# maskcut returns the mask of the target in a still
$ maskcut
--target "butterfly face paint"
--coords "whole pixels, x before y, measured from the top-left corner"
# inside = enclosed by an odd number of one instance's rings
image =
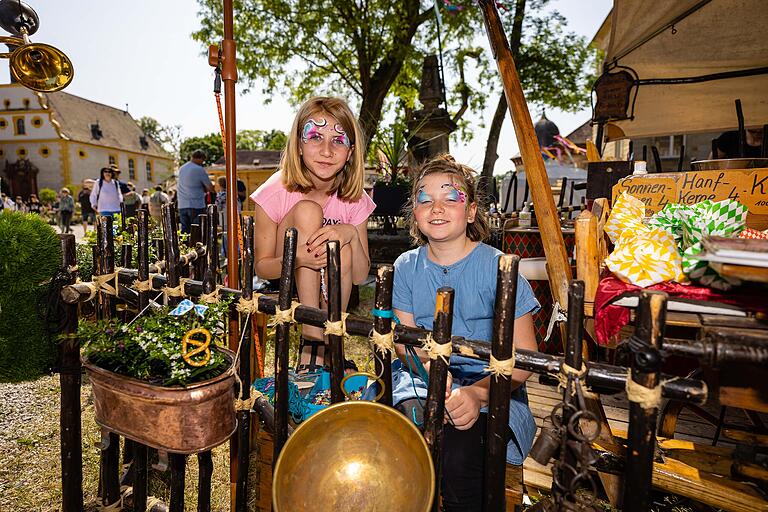
[[[338,144],[344,145],[345,147],[350,148],[351,144],[349,138],[341,125],[337,123],[334,126],[334,131],[338,134],[334,138],[334,142]]]
[[[466,203],[466,199],[467,197],[465,192],[454,184],[445,184],[440,188],[445,188],[449,190],[446,194],[446,200],[448,200],[462,203]]]
[[[313,119],[309,119],[305,124],[303,128],[301,136],[303,143],[307,144],[311,140],[322,140],[322,135],[320,132],[321,129],[327,126],[327,119],[322,118],[318,121]]]
[[[433,201],[433,198],[422,189],[420,189],[417,194],[416,201],[418,205]]]

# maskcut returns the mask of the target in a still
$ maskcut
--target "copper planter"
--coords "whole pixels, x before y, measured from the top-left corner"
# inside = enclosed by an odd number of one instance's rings
[[[92,386],[96,422],[106,429],[148,446],[173,453],[190,454],[207,451],[229,439],[237,426],[234,408],[234,374],[231,368],[215,378],[185,386],[163,387],[114,373],[96,366],[84,357],[82,361]],[[222,352],[231,365],[234,360],[234,353],[216,346]]]

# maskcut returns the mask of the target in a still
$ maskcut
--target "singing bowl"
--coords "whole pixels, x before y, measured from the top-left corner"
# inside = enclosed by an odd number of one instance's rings
[[[272,492],[274,512],[292,512],[306,510],[339,512],[398,511],[426,512],[430,510],[435,490],[434,467],[427,444],[415,425],[395,409],[374,402],[352,401],[333,405],[316,414],[297,428],[285,444],[274,468]]]

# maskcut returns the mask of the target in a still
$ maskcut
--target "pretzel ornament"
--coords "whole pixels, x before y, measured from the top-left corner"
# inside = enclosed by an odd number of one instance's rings
[[[196,367],[201,367],[207,364],[211,357],[210,347],[211,335],[207,329],[203,328],[196,328],[187,332],[182,339],[182,356],[185,362],[190,365]],[[201,341],[191,338],[196,334],[203,334],[206,341]],[[203,359],[198,361],[193,360],[192,357],[200,353],[204,353]],[[188,351],[189,345],[197,347]]]

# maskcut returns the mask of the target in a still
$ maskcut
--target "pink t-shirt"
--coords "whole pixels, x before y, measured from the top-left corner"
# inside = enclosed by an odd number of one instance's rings
[[[289,192],[283,185],[281,178],[281,172],[277,171],[251,195],[250,199],[260,206],[274,223],[279,224],[286,215],[303,197],[301,192]],[[329,197],[323,208],[323,226],[327,225],[344,224],[358,225],[366,221],[376,206],[372,199],[364,191],[358,201],[344,202],[335,194]]]

